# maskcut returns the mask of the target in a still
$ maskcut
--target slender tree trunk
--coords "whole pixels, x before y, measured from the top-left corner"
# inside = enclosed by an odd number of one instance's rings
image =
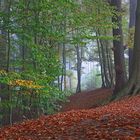
[[[63,64],[62,71],[61,84],[61,91],[63,88],[63,79],[64,81],[64,90],[66,90],[66,44],[65,40],[66,42],[65,38],[65,36],[63,42],[62,54],[62,58]],[[66,12],[64,9],[63,13],[64,12],[65,19],[64,20],[61,26],[62,26],[62,31],[63,29],[64,34],[66,34]]]
[[[11,41],[10,37],[10,33],[9,29],[1,29],[2,40],[1,38],[0,42],[1,41],[0,45],[1,43],[0,50],[0,60],[1,64],[0,69],[5,70],[7,72],[9,71],[10,57],[10,48],[11,44],[10,39]],[[10,15],[11,0],[9,1],[5,0],[2,2],[0,2],[1,6],[1,11],[7,14],[8,16],[3,19],[3,22],[7,25],[9,25]],[[2,120],[2,125],[6,125],[10,123],[12,123],[12,110],[11,106],[8,106],[5,110],[4,108],[1,110],[3,115]],[[0,97],[2,102],[9,101],[7,102],[12,101],[8,99],[10,99],[9,92],[9,86],[4,84],[0,84]]]
[[[64,68],[63,66],[64,70],[64,89],[65,91],[67,87],[66,86],[66,47],[64,43],[64,47],[63,58],[63,62]]]
[[[69,78],[69,88],[71,91],[72,85],[71,75],[72,76],[70,73]],[[71,70],[71,65],[70,56],[69,59],[69,70]]]
[[[77,83],[78,81],[77,86],[76,93],[82,92],[81,91],[81,67],[82,63],[81,56],[81,51],[83,51],[79,49],[81,49],[78,44],[75,48],[76,48],[77,60]]]
[[[99,56],[99,61],[101,69],[101,75],[102,83],[102,87],[105,87],[104,74],[103,67],[103,63],[101,54],[100,45],[99,39],[97,39],[97,44]],[[97,37],[97,32],[96,35]]]
[[[111,87],[112,82],[111,84],[111,78],[109,77],[110,75],[109,65],[108,54],[107,41],[101,40],[99,40],[99,42],[100,48],[98,48],[98,52],[100,49],[100,54],[98,54],[102,56],[100,56],[102,60],[102,69],[103,73],[102,74],[104,81],[104,86],[107,87]],[[96,36],[100,36],[100,31],[98,31],[98,35]]]
[[[105,84],[106,87],[111,87],[111,84],[109,80],[108,73],[109,73],[108,70],[107,66],[108,64],[107,63],[106,50],[105,46],[102,40],[100,40],[101,50],[103,62],[103,68],[104,72]]]
[[[62,91],[64,87],[64,91],[66,88],[66,50],[64,42],[63,44],[62,53],[63,65],[62,70],[61,83],[61,91]],[[64,82],[64,86],[63,84]]]
[[[10,32],[8,29],[7,34],[7,40],[8,44],[7,57],[7,69],[6,67],[7,71],[8,72],[9,72],[10,66],[10,57],[11,43]],[[12,118],[13,118],[12,114],[13,110],[12,103],[9,107],[9,114],[8,112],[9,118],[9,122],[11,126],[13,122]],[[8,96],[7,98],[11,104],[12,102],[12,92],[10,92],[10,87],[8,84],[7,88],[8,92]],[[10,7],[9,8],[10,10]]]
[[[113,79],[113,75],[112,62],[111,55],[111,51],[109,45],[110,47],[109,41],[105,41],[106,55],[106,57],[107,61],[106,59],[107,63],[108,75],[109,83],[109,87],[112,88],[113,88],[114,84]]]
[[[60,80],[60,76],[57,77],[58,85],[59,90],[61,90],[60,83],[61,85]],[[58,42],[57,46],[58,44],[58,57],[60,60],[60,47]]]

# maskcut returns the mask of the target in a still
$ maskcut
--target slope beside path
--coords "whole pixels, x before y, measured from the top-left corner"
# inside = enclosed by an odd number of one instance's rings
[[[62,113],[59,113],[55,115],[45,116],[43,116],[36,120],[31,120],[15,125],[11,127],[7,127],[0,129],[0,140],[140,140],[140,94],[139,96],[131,97],[130,98],[126,97],[125,99],[119,101],[113,102],[107,105],[93,109],[81,110],[73,110]]]
[[[66,111],[81,109],[89,109],[97,107],[101,105],[107,98],[111,96],[112,92],[112,90],[110,89],[104,88],[100,88],[95,90],[86,91],[79,93],[73,95],[69,97],[69,101],[68,102],[63,104],[62,107],[63,108],[59,111],[65,112],[63,111]]]

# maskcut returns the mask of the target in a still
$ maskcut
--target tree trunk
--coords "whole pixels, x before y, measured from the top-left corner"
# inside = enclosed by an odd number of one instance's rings
[[[113,88],[114,86],[113,77],[113,73],[112,64],[113,66],[112,62],[113,62],[111,58],[112,53],[109,46],[109,42],[107,41],[105,41],[106,52],[107,58],[106,57],[107,61],[108,67],[107,65],[108,71],[108,75],[110,84],[110,88]]]
[[[71,79],[72,75],[70,73],[69,78],[69,90],[73,89],[72,88],[72,77]],[[71,64],[70,55],[69,58],[69,71],[71,71]]]
[[[115,72],[115,82],[114,95],[118,92],[123,88],[126,81],[126,73],[125,69],[124,52],[123,44],[122,27],[122,17],[119,15],[114,15],[112,18],[112,22],[118,24],[118,27],[117,28],[113,28],[113,35],[114,37],[118,37],[119,40],[113,40],[113,46],[114,56]],[[121,12],[121,0],[111,0],[111,2],[112,6],[116,6],[116,12]]]
[[[62,59],[63,63],[62,71],[61,82],[61,92],[63,89],[63,87],[65,91],[66,89],[66,48],[65,43],[63,43],[63,47],[62,50],[63,48],[62,53],[62,57],[63,61]],[[63,82],[64,80],[64,84],[63,86]]]
[[[76,47],[77,61],[77,83],[78,81],[77,86],[76,93],[82,92],[81,91],[81,67],[82,63],[81,56],[82,49],[80,52],[80,48],[78,44]]]
[[[104,78],[105,78],[105,87],[111,87],[111,84],[109,80],[108,73],[109,73],[108,71],[107,64],[108,66],[107,62],[107,58],[106,55],[107,57],[106,53],[106,49],[104,44],[102,40],[100,40],[101,50],[103,62]]]
[[[1,70],[5,70],[7,72],[9,71],[10,53],[10,48],[11,44],[10,39],[10,33],[9,29],[5,29],[5,27],[2,27],[4,28],[0,30],[2,38],[0,40],[0,60],[1,64],[0,68]],[[3,20],[4,26],[7,25],[9,25],[10,15],[10,11],[11,1],[4,0],[3,2],[0,2],[1,11],[7,14],[9,16],[5,16]],[[1,114],[3,114],[2,119],[2,125],[6,125],[10,123],[12,123],[12,119],[11,114],[12,116],[12,111],[10,106],[9,106],[6,108],[3,107],[0,111],[2,111]],[[3,102],[9,101],[10,98],[9,93],[9,86],[5,84],[0,84],[0,100]]]
[[[96,39],[100,41],[97,42],[97,45],[101,45],[100,46],[100,47],[98,46],[98,49],[100,60],[102,76],[102,83],[104,84],[104,88],[105,87],[111,88],[113,84],[113,80],[112,75],[113,75],[111,71],[110,70],[110,65],[111,67],[110,63],[110,59],[109,57],[110,53],[109,55],[108,41],[106,40]],[[98,38],[98,36],[101,36],[101,32],[100,34],[101,31],[98,30],[97,34],[96,32]],[[103,32],[104,35],[107,35],[105,31],[105,33]]]
[[[128,95],[135,95],[139,93],[140,93],[140,38],[139,40],[140,34],[140,25],[139,27],[140,23],[140,1],[138,0],[137,2],[136,17],[135,29],[134,44],[133,54],[132,63],[132,69],[133,67],[131,74],[130,73],[130,78],[126,85],[119,93],[118,97],[120,98],[121,96]]]
[[[136,19],[135,14],[136,10],[137,0],[130,0],[130,9],[129,7],[130,11],[130,17],[129,21],[130,19],[129,23],[129,27],[130,29],[134,27],[135,25],[135,17]],[[132,71],[132,62],[133,52],[133,48],[129,48],[129,78]]]
[[[100,45],[99,39],[97,38],[97,44],[99,56],[99,61],[101,69],[101,75],[102,83],[102,87],[105,87],[104,72],[103,69],[103,63],[101,54]],[[97,36],[97,32],[96,35]]]

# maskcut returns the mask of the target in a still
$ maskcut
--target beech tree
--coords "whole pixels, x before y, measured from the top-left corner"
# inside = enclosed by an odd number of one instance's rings
[[[130,0],[130,4],[128,5],[130,5],[129,9],[130,13],[130,17],[129,21],[130,19],[129,24],[130,31],[129,35],[130,33],[130,37],[129,39],[131,40],[129,41],[133,41],[130,39],[132,37],[133,37],[133,32],[134,34],[133,30],[134,32],[135,20],[136,17],[135,16],[136,8],[137,0]],[[129,77],[132,69],[132,60],[133,50],[132,46],[129,46]],[[133,42],[130,43],[134,44],[133,43]]]
[[[125,86],[119,93],[118,97],[120,98],[121,96],[130,95],[135,95],[139,93],[140,89],[140,38],[139,40],[140,32],[140,25],[139,27],[140,23],[140,2],[139,0],[137,1],[136,16],[135,30],[134,41],[133,53],[132,64],[132,69],[133,67],[131,74],[130,72],[130,76],[129,80]]]
[[[70,0],[57,0],[59,1],[51,0],[52,1],[36,0],[31,1],[25,0],[1,0],[0,19],[0,81],[0,122],[7,124],[24,119],[37,117],[43,113],[49,114],[58,109],[58,101],[63,99],[65,96],[62,91],[67,94],[68,76],[73,75],[68,71],[68,62],[71,70],[77,71],[77,75],[75,79],[78,81],[77,92],[81,91],[83,87],[81,86],[82,68],[82,61],[86,61],[83,54],[87,52],[87,59],[90,52],[86,51],[90,43],[96,47],[96,41],[98,38],[99,44],[98,46],[101,53],[101,61],[103,68],[102,76],[105,73],[104,79],[109,88],[112,80],[108,81],[111,76],[108,74],[112,66],[109,66],[108,60],[112,62],[112,60],[106,56],[109,46],[104,40],[112,40],[113,38],[110,34],[113,25],[111,19],[113,14],[109,4],[104,0],[93,0],[95,1],[87,0],[82,0],[78,1]],[[102,33],[97,36],[95,34],[97,30],[103,31],[105,30],[110,33]],[[69,63],[68,61],[70,56],[73,57]],[[98,56],[95,61],[98,63]],[[70,81],[70,86],[74,83]],[[72,88],[76,89],[75,84]],[[89,59],[89,62],[94,61]],[[94,54],[91,51],[90,54]]]
[[[126,73],[125,69],[124,52],[123,42],[122,23],[122,18],[120,14],[121,11],[121,2],[123,1],[119,0],[111,0],[111,5],[115,7],[115,13],[113,17],[112,18],[112,22],[117,24],[118,27],[117,28],[113,28],[113,36],[118,39],[114,39],[113,41],[113,45],[114,57],[115,73],[115,86],[114,91],[115,95],[118,91],[120,91],[124,85],[126,81]],[[118,12],[119,14],[117,14]]]

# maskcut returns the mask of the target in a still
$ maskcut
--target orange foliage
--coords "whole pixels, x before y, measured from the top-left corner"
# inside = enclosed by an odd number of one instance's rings
[[[88,110],[75,110],[63,113],[59,113],[55,115],[45,116],[43,116],[36,120],[32,120],[26,121],[20,124],[16,124],[11,127],[7,127],[0,129],[0,140],[36,140],[113,140],[111,139],[118,140],[139,140],[140,138],[140,96],[134,96],[136,97],[127,98],[123,99],[123,100],[111,103],[108,105]]]
[[[37,85],[32,81],[30,80],[26,80],[18,79],[13,81],[12,82],[11,80],[9,84],[13,86],[21,86],[34,89],[38,89],[43,88],[43,86]]]

